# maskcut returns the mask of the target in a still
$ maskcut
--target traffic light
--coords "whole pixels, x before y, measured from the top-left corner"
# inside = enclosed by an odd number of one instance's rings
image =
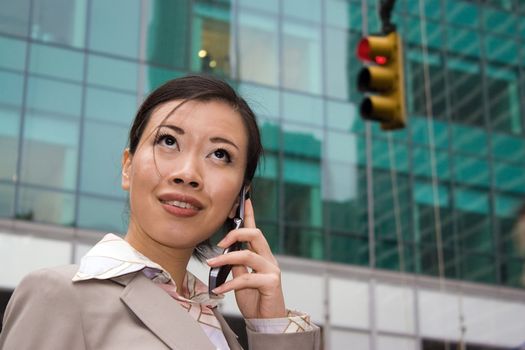
[[[406,123],[403,62],[402,43],[400,36],[395,32],[384,35],[373,35],[362,38],[357,46],[357,54],[358,58],[370,64],[361,69],[357,78],[358,89],[366,94],[360,105],[360,113],[363,118],[380,122],[383,130],[390,130],[403,128]]]

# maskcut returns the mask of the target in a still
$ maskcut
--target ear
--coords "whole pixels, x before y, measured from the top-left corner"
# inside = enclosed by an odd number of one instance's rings
[[[123,153],[122,158],[122,171],[121,186],[123,190],[128,191],[129,191],[130,187],[130,175],[132,156],[129,150],[129,148],[126,148]]]
[[[239,205],[240,197],[238,195],[234,203],[228,216],[228,218],[232,219],[235,217],[236,211]],[[244,185],[244,184],[242,185],[247,187],[246,197],[245,199],[251,198],[250,197],[250,195],[251,185]]]

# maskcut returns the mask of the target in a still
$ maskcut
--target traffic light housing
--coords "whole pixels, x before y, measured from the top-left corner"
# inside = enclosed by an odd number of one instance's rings
[[[402,44],[400,36],[395,31],[385,35],[371,35],[361,39],[357,48],[357,57],[370,65],[361,68],[357,78],[357,86],[360,91],[366,94],[360,105],[360,113],[363,118],[380,122],[383,130],[391,130],[403,128],[406,124],[406,114],[404,84],[404,70]]]

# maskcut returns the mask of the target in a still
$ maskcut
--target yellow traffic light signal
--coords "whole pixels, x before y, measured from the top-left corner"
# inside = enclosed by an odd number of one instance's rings
[[[370,64],[360,70],[357,80],[358,89],[367,94],[362,101],[360,107],[360,114],[365,119],[379,121],[383,130],[390,130],[402,128],[406,125],[406,113],[405,102],[402,42],[400,37],[395,31],[385,35],[373,35],[362,38],[357,47],[357,57]]]

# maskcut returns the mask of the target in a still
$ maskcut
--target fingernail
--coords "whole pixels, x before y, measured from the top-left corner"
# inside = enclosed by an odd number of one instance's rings
[[[216,259],[217,258],[209,258],[211,259],[206,259],[207,264],[209,265],[209,264],[214,262]]]
[[[211,291],[215,294],[219,294],[221,292],[218,292],[222,289],[219,287],[216,288]]]
[[[222,240],[218,243],[217,242],[217,246],[221,248],[225,248],[224,243],[224,239]]]

